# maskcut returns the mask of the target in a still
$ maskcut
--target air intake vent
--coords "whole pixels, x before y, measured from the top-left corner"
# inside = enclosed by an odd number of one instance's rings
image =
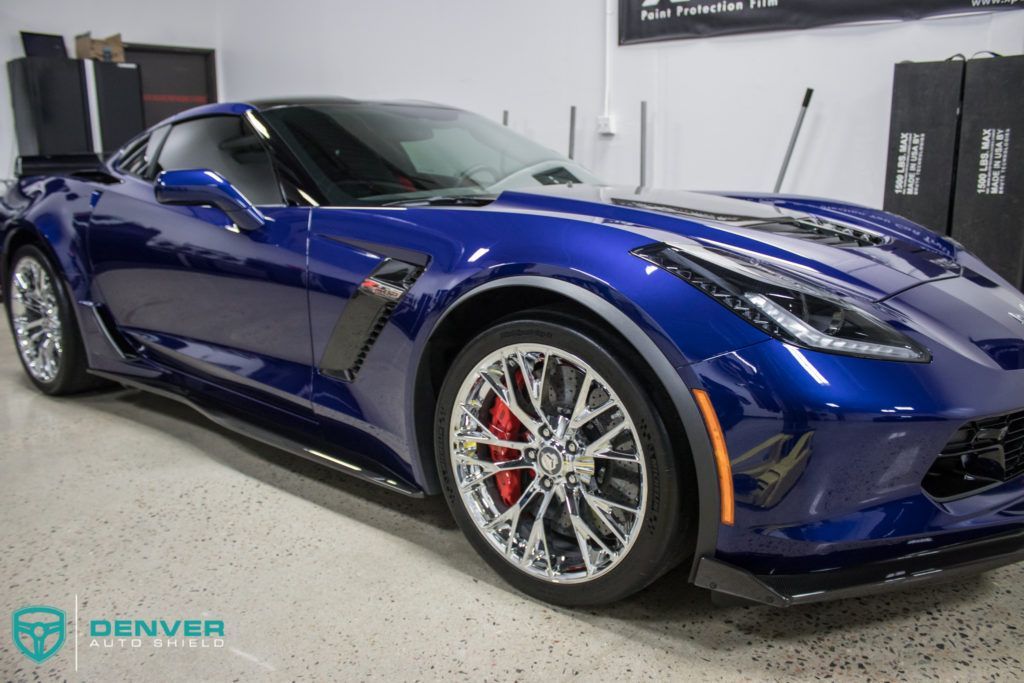
[[[353,381],[363,366],[371,350],[396,309],[423,271],[422,267],[394,259],[387,259],[366,278],[339,317],[320,363],[320,372],[347,381]]]
[[[805,217],[783,220],[752,226],[753,229],[780,234],[796,238],[840,247],[847,246],[880,246],[887,243],[888,239],[882,235],[858,228],[813,217]]]
[[[883,235],[864,229],[811,216],[797,217],[789,217],[783,216],[767,221],[763,218],[717,213],[673,205],[629,199],[613,198],[612,203],[619,206],[670,214],[692,219],[713,221],[739,227],[762,231],[839,247],[876,246],[887,244],[890,240]]]
[[[346,381],[352,381],[361,368],[366,358],[374,344],[390,318],[397,305],[392,302],[384,305],[376,319],[357,355],[351,367],[342,373],[343,377]]]
[[[945,500],[959,498],[1012,479],[1024,474],[1024,410],[1013,413],[968,423],[956,432],[925,477],[923,484],[924,489],[935,498]]]
[[[683,217],[701,220],[709,220],[738,225],[751,225],[764,222],[762,218],[748,217],[732,214],[722,214],[696,209],[660,203],[619,198],[612,198],[611,202],[615,205],[624,207],[671,214]]]

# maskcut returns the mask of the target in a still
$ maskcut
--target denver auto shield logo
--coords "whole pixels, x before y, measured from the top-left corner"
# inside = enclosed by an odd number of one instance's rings
[[[60,650],[66,640],[66,617],[62,610],[47,606],[28,606],[12,612],[12,634],[15,646],[25,656],[37,663],[41,663],[50,658]]]

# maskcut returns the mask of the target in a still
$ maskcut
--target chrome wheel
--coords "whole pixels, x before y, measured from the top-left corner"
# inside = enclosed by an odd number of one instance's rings
[[[555,583],[584,582],[606,574],[626,556],[642,528],[647,501],[647,465],[633,419],[607,381],[582,359],[549,345],[523,344],[504,347],[486,356],[460,385],[449,426],[451,464],[460,497],[477,530],[509,563],[532,576]]]
[[[62,335],[56,286],[42,264],[34,256],[24,256],[17,261],[11,279],[10,301],[12,325],[19,352],[29,372],[36,380],[46,383],[53,382],[59,373],[62,353]]]

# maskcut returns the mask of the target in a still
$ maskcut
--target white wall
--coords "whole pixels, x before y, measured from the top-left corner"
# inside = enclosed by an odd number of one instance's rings
[[[74,57],[74,36],[89,31],[97,38],[120,32],[126,42],[172,44],[200,47],[216,47],[218,42],[217,14],[209,12],[210,3],[203,0],[174,0],[171,5],[141,0],[1,0],[0,5],[0,61],[5,65],[8,60],[24,55],[19,32],[25,31],[63,35],[69,54]],[[10,177],[16,154],[16,142],[7,73],[5,66],[0,79],[0,178]]]
[[[429,2],[410,0],[309,0],[289,4],[262,0],[178,1],[172,13],[121,0],[74,2],[9,1],[0,6],[3,57],[18,51],[16,29],[71,33],[90,28],[100,36],[120,29],[127,40],[217,47],[223,99],[305,94],[443,101],[499,119],[502,109],[510,109],[512,127],[558,150],[566,150],[569,105],[577,105],[581,116],[576,158],[612,183],[637,181],[639,101],[650,102],[652,184],[700,189],[771,189],[805,87],[815,87],[815,99],[784,190],[881,205],[893,64],[905,60],[926,60],[987,50],[1010,54],[1024,52],[1024,11],[899,23],[670,42],[613,48],[613,110],[619,121],[619,134],[611,139],[598,137],[594,125],[603,105],[604,0],[436,0]],[[10,109],[0,100],[0,144],[10,145]]]
[[[228,0],[220,6],[233,20],[224,22],[221,59],[229,76],[223,81],[224,97],[240,99],[266,95],[329,94],[371,98],[428,100],[459,106],[500,120],[502,109],[511,110],[511,127],[563,152],[567,151],[569,107],[577,103],[591,133],[602,95],[604,30],[603,0],[437,0],[429,3],[412,0],[374,0],[370,2],[306,0],[299,11],[276,13],[269,22],[263,13],[243,11],[257,3],[245,0]],[[592,135],[581,135],[580,160],[591,162]]]
[[[941,59],[958,52],[968,54],[987,49],[1009,54],[1024,52],[1024,11],[900,23],[669,42],[613,48],[613,110],[621,125],[617,137],[600,139],[594,127],[603,104],[604,1],[600,0],[522,0],[483,3],[477,0],[340,2],[324,0],[303,3],[301,12],[251,11],[253,0],[232,0],[223,7],[233,19],[223,22],[221,41],[225,97],[240,98],[269,94],[332,93],[361,97],[420,98],[452,103],[498,118],[502,109],[510,108],[512,127],[562,151],[566,148],[569,105],[577,104],[581,117],[577,159],[611,182],[635,183],[638,176],[639,102],[650,101],[652,184],[699,189],[771,190],[806,86],[817,92],[784,190],[829,196],[878,205],[882,202],[893,66],[897,61]]]

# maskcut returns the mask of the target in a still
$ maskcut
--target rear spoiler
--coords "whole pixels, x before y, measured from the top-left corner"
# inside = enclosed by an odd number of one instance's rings
[[[18,179],[36,176],[83,174],[91,175],[96,174],[106,174],[101,156],[97,154],[66,154],[61,155],[19,156],[16,163],[15,174]]]

